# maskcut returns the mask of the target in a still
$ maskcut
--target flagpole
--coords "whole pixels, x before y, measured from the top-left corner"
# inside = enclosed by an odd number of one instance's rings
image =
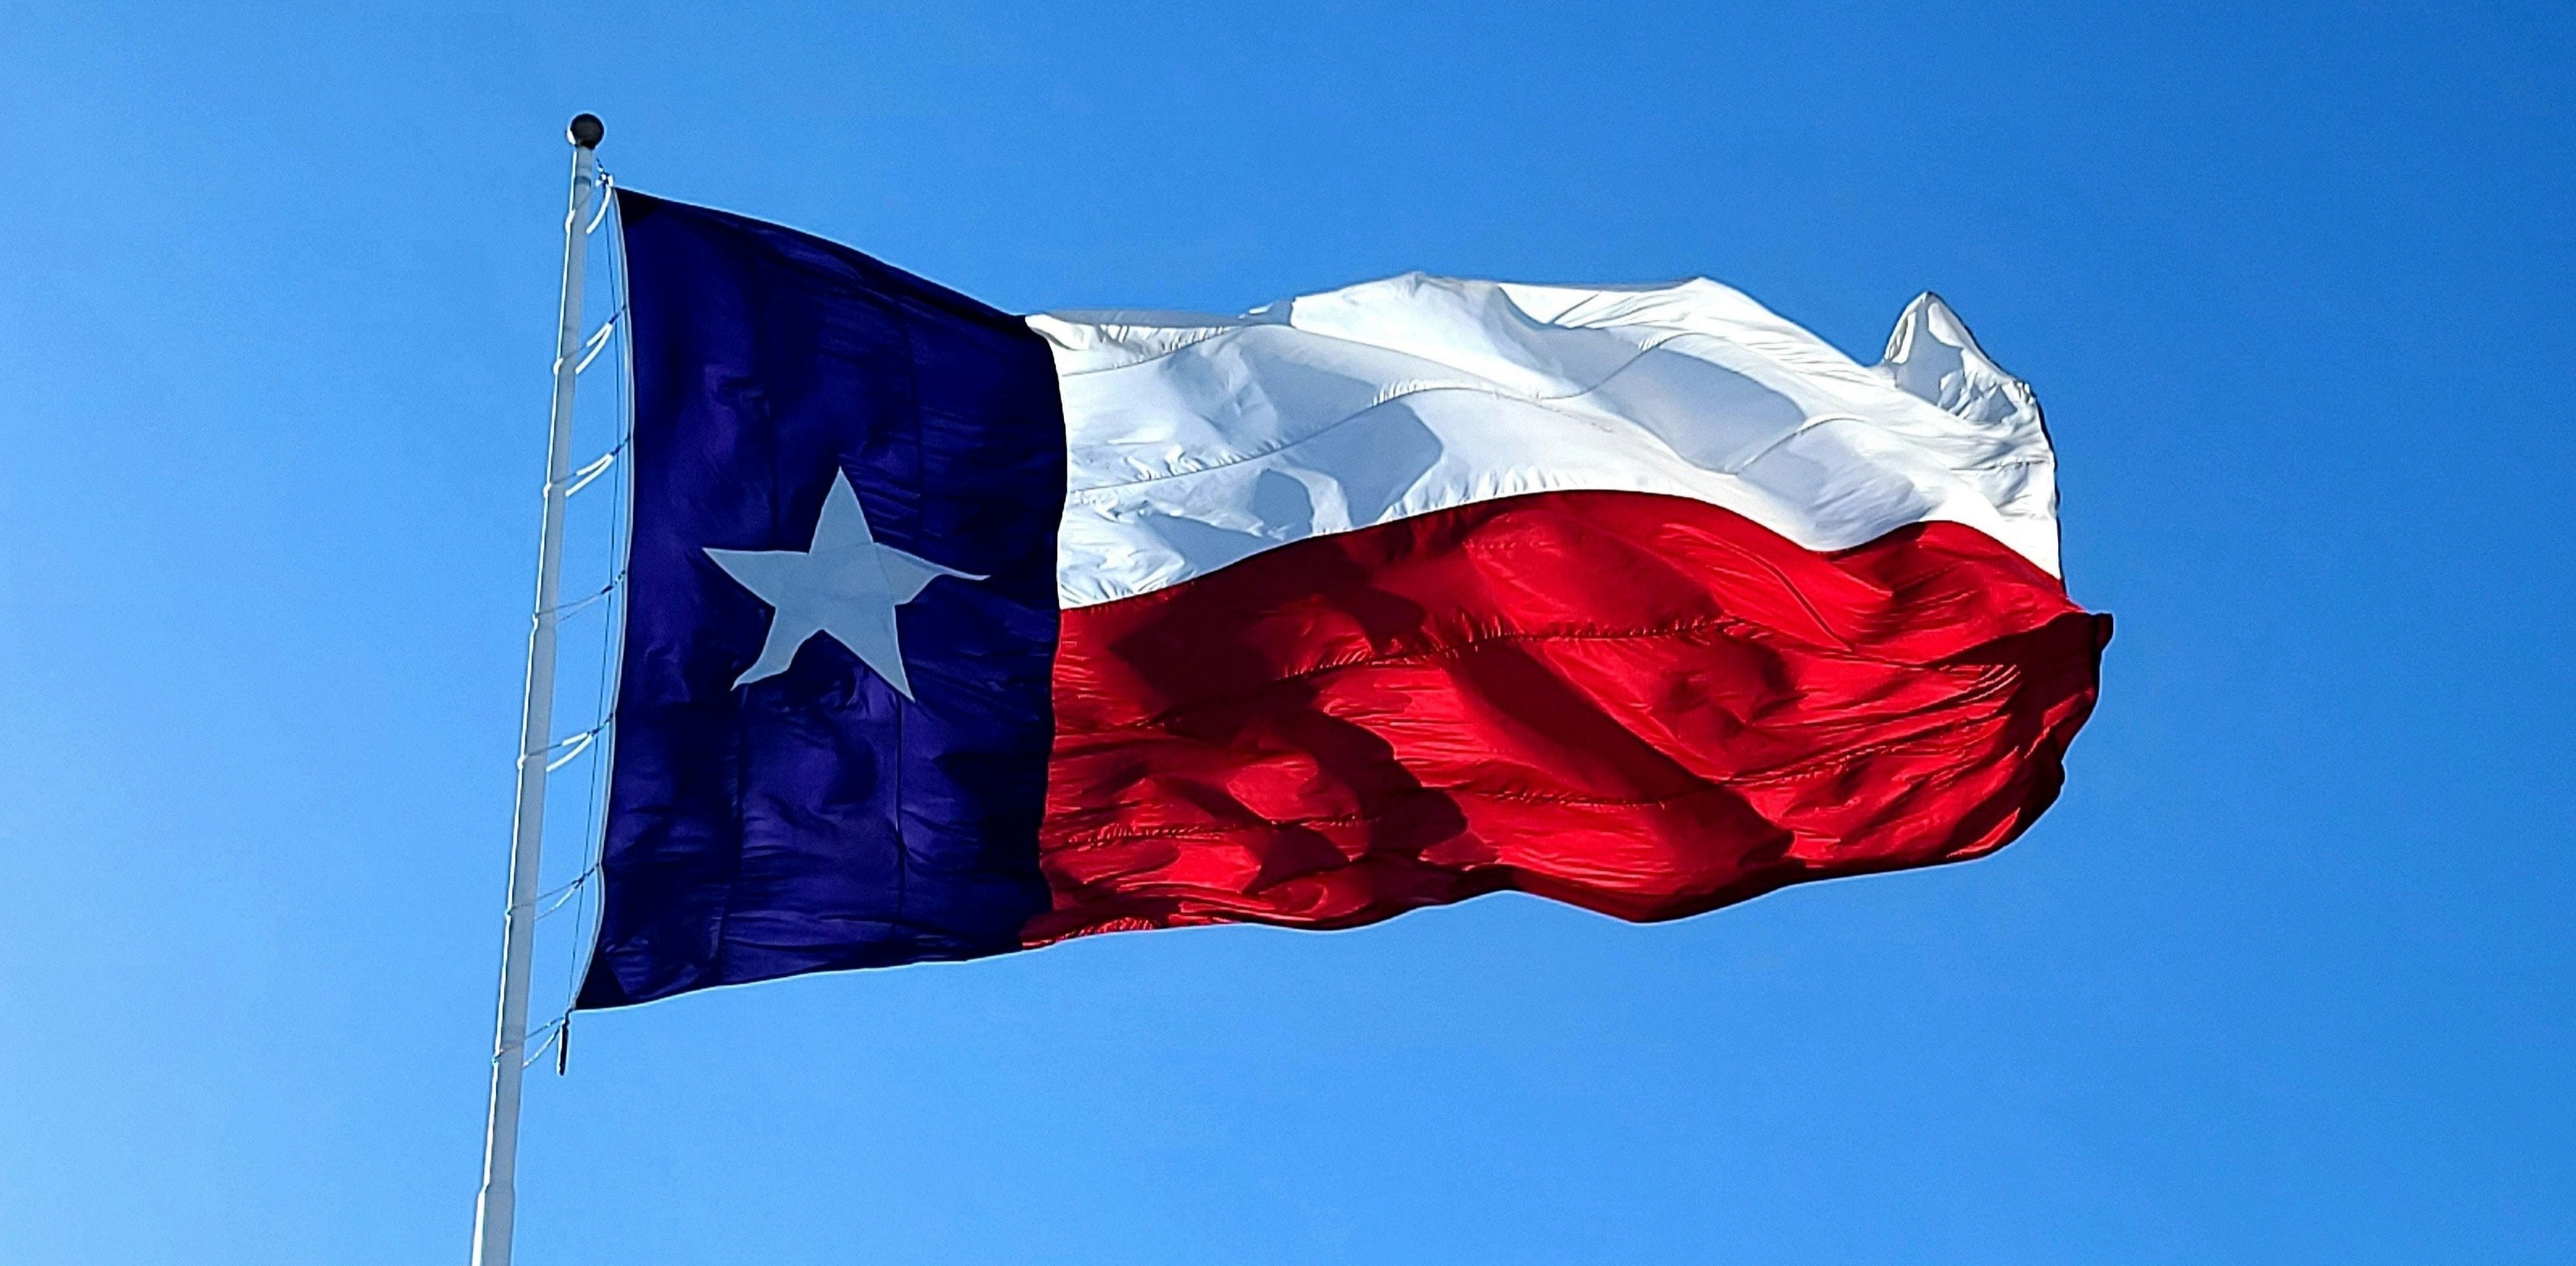
[[[605,133],[599,118],[584,112],[573,119],[566,132],[573,149],[569,203],[565,221],[557,345],[553,371],[547,476],[545,481],[536,595],[528,650],[503,955],[482,1182],[477,1201],[474,1266],[510,1266],[513,1242],[516,1161],[548,761],[550,757],[560,575],[578,357],[582,335],[585,252],[584,214],[599,185],[595,149]]]

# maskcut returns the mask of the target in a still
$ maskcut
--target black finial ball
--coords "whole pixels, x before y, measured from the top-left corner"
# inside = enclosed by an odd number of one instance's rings
[[[570,122],[567,131],[568,137],[573,145],[583,148],[595,148],[604,137],[604,122],[594,114],[585,112],[575,116]]]

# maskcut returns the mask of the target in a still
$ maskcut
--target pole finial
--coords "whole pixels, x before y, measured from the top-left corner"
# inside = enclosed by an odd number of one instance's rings
[[[593,113],[583,112],[573,117],[568,126],[566,135],[572,144],[581,148],[596,148],[604,137],[604,122]]]

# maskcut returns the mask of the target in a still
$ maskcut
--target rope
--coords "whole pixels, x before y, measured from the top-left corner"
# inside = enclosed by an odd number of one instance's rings
[[[525,1055],[530,1067],[552,1050],[558,1075],[568,1072],[570,1024],[596,934],[593,895],[602,877],[606,804],[611,773],[608,759],[594,759],[589,770],[583,837],[586,852],[581,872],[535,899],[540,921],[572,909],[574,949],[568,956],[563,1010],[542,1028],[543,1039]],[[614,689],[622,668],[624,609],[620,604],[629,575],[626,557],[632,527],[627,478],[612,479],[605,563],[609,579],[596,590],[570,602],[558,604],[550,614],[559,619],[603,602],[616,612],[602,633],[605,643],[598,665],[593,726],[547,747],[549,773],[560,769],[586,754],[598,755],[612,748],[616,715]],[[562,495],[568,498],[616,471],[632,440],[632,337],[623,329],[630,307],[622,234],[610,233],[602,244],[615,253],[610,268],[612,313],[587,340],[573,372],[584,372],[613,344],[620,348],[620,372],[617,376],[617,440],[604,453],[572,474]],[[596,233],[615,207],[612,178],[602,168],[600,204],[583,233]]]
[[[607,799],[612,762],[604,759],[593,762],[585,835],[587,850],[585,877],[603,877]],[[608,629],[608,652],[600,658],[594,710],[606,726],[614,726],[615,690],[622,673],[626,608],[621,605]],[[632,568],[627,552],[632,528],[628,479],[613,481],[606,565],[621,586]],[[618,438],[611,452],[626,452],[633,443],[633,335],[622,324],[618,338],[622,358],[617,381]],[[608,239],[615,254],[609,271],[613,310],[621,318],[631,313],[628,265],[622,232]],[[593,930],[567,962],[567,1017],[597,935]],[[592,894],[600,886],[586,883],[577,888],[576,926],[586,928],[593,915]],[[603,731],[614,748],[614,729]]]

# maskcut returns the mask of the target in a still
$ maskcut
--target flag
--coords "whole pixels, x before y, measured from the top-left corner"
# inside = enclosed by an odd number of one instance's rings
[[[986,956],[1096,932],[1230,922],[1341,929],[1498,890],[1523,890],[1634,921],[1686,917],[1796,882],[1978,857],[2016,838],[2058,795],[2066,749],[2092,708],[2110,620],[2073,604],[2060,577],[2053,456],[2037,402],[1931,294],[1904,309],[1881,362],[1865,366],[1724,285],[1546,286],[1402,275],[1221,317],[1133,310],[1011,316],[838,245],[776,225],[620,190],[633,364],[632,531],[601,864],[604,910],[578,1004],[591,1009],[805,972]]]

